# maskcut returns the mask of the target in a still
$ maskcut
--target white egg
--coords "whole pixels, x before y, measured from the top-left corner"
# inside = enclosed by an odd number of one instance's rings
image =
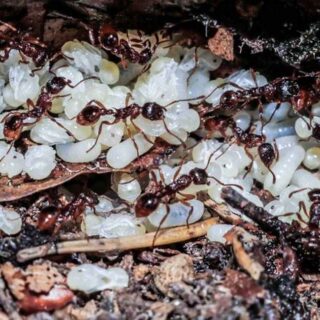
[[[153,145],[148,141],[145,138],[140,132],[134,136],[125,140],[118,144],[110,148],[107,154],[107,163],[112,167],[116,169],[124,168],[137,158],[145,153],[151,149]],[[152,141],[152,137],[148,138]]]
[[[82,141],[74,143],[61,144],[56,146],[57,154],[61,159],[67,162],[74,163],[83,163],[90,162],[96,160],[99,156],[101,152],[101,145],[98,143],[95,144],[95,139],[87,139]]]
[[[56,162],[55,157],[56,153],[53,148],[45,145],[40,145],[38,146],[33,146],[29,147],[25,155],[24,171],[34,180],[41,180],[47,178],[51,173],[56,166]]]
[[[94,264],[83,264],[72,268],[69,272],[67,276],[67,284],[70,289],[82,291],[88,294],[95,292],[102,291],[108,289],[118,289],[127,287],[129,283],[129,277],[127,273],[124,269],[116,267],[111,267],[107,269],[98,266]]]

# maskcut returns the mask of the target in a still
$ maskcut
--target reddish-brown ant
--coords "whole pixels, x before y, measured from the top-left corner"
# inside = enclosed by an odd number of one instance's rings
[[[295,107],[296,111],[300,112],[304,111],[320,99],[319,91],[320,87],[320,80],[319,73],[315,73],[315,74],[297,77],[296,79],[286,78],[275,79],[266,85],[245,90],[236,85],[233,85],[241,89],[236,91],[232,90],[225,91],[220,98],[220,103],[212,108],[209,112],[213,110],[220,109],[233,111],[241,109],[247,105],[252,101],[277,102],[277,103],[290,102]]]
[[[210,183],[209,179],[212,179],[221,185],[224,186],[236,187],[242,190],[244,189],[240,186],[235,184],[226,184],[213,176],[209,176],[206,171],[210,163],[210,162],[216,151],[210,155],[206,168],[195,168],[191,170],[186,174],[179,175],[182,168],[183,160],[179,168],[174,175],[173,180],[170,184],[164,185],[161,181],[159,182],[153,177],[158,188],[155,192],[149,192],[144,194],[139,197],[135,205],[135,212],[137,217],[146,217],[156,210],[163,200],[166,208],[166,213],[160,222],[154,237],[153,245],[155,241],[162,225],[165,221],[170,213],[169,204],[171,200],[175,199],[177,194],[178,194],[184,198],[178,200],[186,206],[190,208],[186,221],[187,227],[189,224],[189,220],[193,212],[193,207],[189,204],[188,200],[196,198],[196,195],[181,193],[192,184],[199,185],[209,185]],[[160,170],[160,177],[162,174]]]
[[[60,92],[67,86],[74,88],[84,81],[92,78],[92,77],[84,79],[74,85],[71,85],[70,81],[62,77],[54,77],[48,81],[46,85],[42,90],[35,104],[29,99],[27,100],[27,104],[29,111],[24,113],[20,112],[11,112],[6,115],[1,121],[4,125],[3,133],[7,141],[14,141],[18,140],[24,127],[37,123],[45,114],[47,116],[59,126],[63,128],[69,135],[75,138],[72,133],[60,124],[54,117],[50,116],[49,112],[51,108],[52,104],[53,96]],[[24,122],[28,119],[32,119],[32,122]]]
[[[41,199],[41,202],[37,206],[39,213],[37,221],[37,226],[40,231],[50,232],[54,235],[58,233],[58,232],[65,223],[71,221],[78,219],[79,217],[84,211],[87,206],[95,210],[94,207],[98,202],[97,197],[93,194],[80,193],[77,197],[70,201],[66,201],[65,197],[61,197],[56,200],[54,200],[49,196],[44,199]]]
[[[278,159],[279,153],[275,143],[275,147],[270,143],[266,142],[266,139],[264,135],[259,135],[246,131],[242,130],[241,128],[237,127],[235,122],[232,117],[221,116],[213,117],[206,120],[204,124],[205,128],[209,133],[209,135],[217,132],[221,134],[223,138],[229,139],[233,139],[237,145],[244,145],[245,152],[251,160],[251,164],[250,164],[247,172],[250,172],[254,160],[251,154],[248,149],[257,147],[258,154],[262,162],[270,172],[273,178],[273,182],[275,182],[276,178],[271,168],[273,161]],[[227,130],[230,129],[230,135],[227,135]]]
[[[0,62],[4,62],[8,59],[11,50],[18,50],[22,57],[22,62],[27,63],[26,56],[32,60],[36,67],[42,67],[45,63],[48,57],[46,45],[39,41],[39,39],[34,38],[28,35],[21,34],[21,32],[11,25],[7,23],[0,21],[1,24],[5,26],[10,33],[6,34],[3,32],[0,33],[0,37],[1,49],[5,52],[0,58]]]
[[[90,151],[97,143],[101,134],[104,125],[112,125],[117,123],[122,120],[123,121],[129,118],[133,126],[139,131],[143,133],[147,141],[149,140],[140,128],[135,124],[134,120],[140,115],[147,119],[151,121],[162,121],[167,132],[175,138],[179,140],[183,145],[184,143],[178,136],[171,132],[166,123],[165,118],[165,112],[167,107],[175,103],[185,101],[191,101],[198,98],[193,98],[189,99],[185,99],[177,100],[171,102],[165,106],[162,106],[154,102],[148,102],[141,106],[135,103],[133,103],[123,108],[117,109],[107,109],[103,104],[98,101],[94,100],[89,102],[86,106],[76,117],[77,121],[80,125],[93,125],[98,122],[101,116],[106,115],[110,115],[114,117],[113,121],[104,120],[100,123],[97,137],[95,143],[88,151]]]
[[[160,203],[162,199],[166,197],[172,199],[174,198],[177,193],[183,196],[188,200],[189,200],[195,197],[194,195],[185,195],[180,192],[185,189],[191,185],[192,183],[196,185],[201,185],[210,184],[209,178],[214,180],[218,183],[224,186],[228,186],[237,187],[241,189],[243,188],[239,185],[231,184],[225,184],[214,176],[209,176],[206,170],[209,165],[214,152],[209,158],[206,168],[195,168],[191,170],[188,174],[183,174],[178,177],[181,167],[176,172],[174,176],[173,180],[170,184],[163,186],[161,185],[160,189],[153,193],[146,193],[139,197],[136,203],[135,207],[136,217],[145,217],[149,216],[152,212],[156,210]]]
[[[143,32],[138,30],[133,34],[129,34],[130,30],[125,33],[117,30],[111,25],[107,23],[102,24],[98,28],[90,26],[87,24],[72,17],[57,13],[54,16],[59,16],[81,25],[84,29],[88,31],[88,34],[91,44],[97,46],[121,59],[121,61],[128,61],[134,63],[138,63],[142,65],[147,64],[151,59],[159,44],[164,43],[169,41],[171,37],[169,31],[166,29],[159,31],[149,36]]]

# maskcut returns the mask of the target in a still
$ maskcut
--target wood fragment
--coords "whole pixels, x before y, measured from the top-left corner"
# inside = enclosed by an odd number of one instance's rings
[[[71,180],[78,176],[91,173],[100,174],[108,173],[117,171],[126,172],[134,172],[141,171],[152,166],[160,164],[162,160],[175,149],[163,141],[157,141],[153,149],[148,153],[137,159],[127,167],[120,170],[114,170],[113,168],[109,167],[103,155],[98,159],[91,163],[70,163],[60,162],[56,167],[52,173],[51,176],[46,179],[37,181],[33,180],[25,180],[23,176],[18,176],[11,179],[7,177],[0,177],[0,202],[14,201],[31,195],[41,191],[61,185],[66,182]]]
[[[19,262],[23,262],[50,255],[63,254],[69,254],[77,252],[102,252],[107,253],[120,252],[128,250],[146,248],[154,246],[160,246],[187,241],[188,240],[204,236],[211,225],[219,223],[217,218],[210,218],[191,225],[189,227],[185,226],[161,230],[158,234],[155,240],[156,232],[135,236],[124,237],[112,239],[94,239],[70,241],[56,243],[52,243],[21,250],[17,253],[17,259]]]

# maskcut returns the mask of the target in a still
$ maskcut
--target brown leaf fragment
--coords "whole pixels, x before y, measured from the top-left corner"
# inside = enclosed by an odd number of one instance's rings
[[[219,28],[214,36],[208,40],[208,45],[211,52],[216,55],[228,61],[230,61],[234,60],[234,42],[232,33],[227,29],[222,27],[220,28]]]
[[[64,278],[58,270],[48,262],[40,264],[29,265],[25,271],[26,277],[26,282],[30,291],[37,293],[48,293],[52,289],[55,284],[61,284],[64,282]]]
[[[264,289],[260,286],[251,278],[247,275],[245,273],[230,269],[228,269],[226,273],[226,277],[223,283],[224,287],[228,288],[233,296],[238,296],[250,300],[263,297],[264,293]]]
[[[190,256],[185,254],[178,254],[178,255],[171,257],[167,259],[161,264],[159,268],[155,273],[154,281],[158,289],[165,294],[170,293],[170,285],[176,282],[191,280],[194,278],[193,262]]]
[[[68,315],[69,313],[73,320],[81,320],[94,319],[98,310],[97,306],[94,300],[90,300],[90,301],[86,303],[84,307],[80,308],[77,308],[73,306],[68,306],[67,311]]]
[[[251,254],[247,253],[242,243],[237,234],[236,233],[232,240],[232,245],[235,256],[237,260],[237,261],[242,268],[248,272],[253,279],[257,280],[259,279],[261,274],[264,270],[263,266],[258,262],[254,260]]]
[[[24,276],[22,272],[19,268],[14,267],[10,262],[7,262],[2,265],[1,266],[0,270],[4,279],[6,282],[12,294],[16,299],[21,300],[24,298],[25,294],[25,288],[26,284]]]
[[[47,179],[36,181],[32,180],[28,180],[26,176],[19,175],[11,179],[7,177],[0,177],[0,202],[11,201],[26,197],[38,192],[58,186],[80,175],[93,173],[100,174],[112,172],[116,171],[107,165],[106,158],[103,153],[99,159],[91,163],[66,163],[61,161],[56,167]],[[175,149],[163,141],[157,141],[153,149],[148,153],[140,157],[125,168],[117,171],[130,172],[140,171],[159,164],[162,160]]]

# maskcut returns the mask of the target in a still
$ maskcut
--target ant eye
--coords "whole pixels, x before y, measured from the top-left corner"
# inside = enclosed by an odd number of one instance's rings
[[[104,47],[109,49],[115,46],[118,42],[118,38],[117,34],[111,33],[107,34],[106,34],[101,37],[101,42],[103,46]]]
[[[139,59],[141,64],[145,64],[146,63],[151,59],[152,53],[150,49],[149,48],[145,48],[147,49],[142,50],[140,54],[140,59]]]

